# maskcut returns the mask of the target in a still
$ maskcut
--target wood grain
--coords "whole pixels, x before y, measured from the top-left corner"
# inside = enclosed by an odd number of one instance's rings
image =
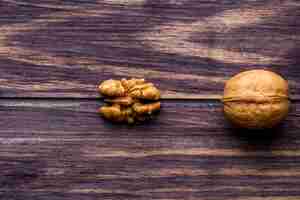
[[[0,187],[0,199],[11,200],[74,200],[115,199],[166,200],[300,200],[300,123],[300,71],[299,66],[300,3],[296,0],[164,0],[66,0],[62,1],[12,0],[0,0]],[[293,102],[291,111],[287,119],[276,129],[261,131],[251,131],[236,129],[227,122],[222,113],[222,105],[218,100],[221,96],[225,81],[238,72],[255,68],[263,68],[278,72],[289,81]],[[163,109],[157,119],[144,124],[133,126],[111,124],[98,116],[96,110],[103,103],[96,91],[97,85],[103,80],[124,77],[143,77],[155,83],[163,92]]]
[[[222,94],[224,82],[233,75],[241,71],[257,68],[263,68],[275,71],[283,75],[290,82],[292,95],[298,100],[300,91],[299,50],[300,42],[299,38],[300,28],[299,20],[300,12],[300,3],[296,0],[270,0],[254,1],[246,0],[238,1],[228,0],[216,1],[212,0],[198,1],[193,0],[163,1],[134,0],[130,1],[121,0],[53,1],[0,0],[0,84],[0,97],[78,97],[83,98],[99,96],[95,91],[97,84],[105,79],[125,77],[144,77],[156,83],[163,91],[165,98],[212,98]]]
[[[300,197],[300,150],[299,146],[300,138],[298,133],[300,104],[294,103],[290,115],[282,125],[276,129],[262,132],[252,132],[235,129],[227,123],[222,114],[222,103],[210,101],[163,101],[163,109],[160,116],[155,120],[148,123],[132,127],[125,125],[113,125],[100,118],[95,111],[103,103],[93,100],[9,100],[0,100],[0,145],[0,194],[5,199],[164,199],[223,199],[260,200],[266,197],[270,199],[296,199]]]

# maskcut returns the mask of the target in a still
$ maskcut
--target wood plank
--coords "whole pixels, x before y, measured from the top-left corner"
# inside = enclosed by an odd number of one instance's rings
[[[281,74],[290,81],[291,92],[298,100],[300,91],[299,50],[300,42],[299,38],[300,30],[300,3],[296,0],[270,0],[254,1],[246,0],[238,1],[226,0],[218,1],[212,0],[198,1],[190,0],[166,1],[126,0],[80,1],[48,1],[42,2],[35,0],[0,0],[0,67],[0,97],[99,97],[95,90],[97,84],[105,79],[127,77],[144,77],[156,83],[162,89],[164,98],[182,98],[186,97],[195,98],[211,98],[222,94],[224,82],[233,75],[241,71],[256,68],[263,68],[272,70]]]
[[[0,196],[6,199],[82,199],[86,200],[97,199],[207,199],[217,199],[261,200],[265,198],[275,200],[288,199],[293,200],[300,197],[300,137],[299,133],[300,103],[293,103],[292,110],[289,116],[283,124],[276,129],[262,132],[257,132],[234,129],[224,118],[222,112],[222,104],[216,101],[163,101],[163,110],[157,119],[145,124],[133,126],[110,124],[98,116],[96,110],[103,103],[93,100],[27,100],[1,99],[0,104]]]

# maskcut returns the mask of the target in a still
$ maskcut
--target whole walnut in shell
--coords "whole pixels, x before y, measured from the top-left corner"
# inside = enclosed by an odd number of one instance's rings
[[[225,116],[235,124],[243,128],[258,129],[269,128],[273,127],[282,121],[287,116],[289,109],[289,103],[288,85],[287,81],[277,74],[276,73],[264,70],[251,70],[240,73],[236,75],[226,82],[223,99]]]
[[[152,83],[148,83],[143,79],[123,79],[121,80],[107,80],[101,83],[98,88],[100,93],[105,97],[105,101],[108,105],[103,106],[99,109],[99,113],[105,118],[112,121],[117,122],[126,122],[130,124],[148,119],[152,117],[152,115],[160,110],[160,102],[158,101],[160,98],[160,92]]]

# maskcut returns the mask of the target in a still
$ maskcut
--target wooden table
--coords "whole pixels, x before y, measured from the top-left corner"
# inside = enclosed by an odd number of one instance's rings
[[[63,1],[13,0],[0,0],[0,199],[8,200],[89,200],[96,199],[219,200],[300,200],[300,2],[296,0],[144,0],[67,0]],[[225,81],[236,73],[255,68],[269,69],[279,73],[289,80],[293,100],[291,112],[285,122],[276,129],[257,133],[233,128],[223,117],[221,103],[218,99],[222,93]],[[163,91],[163,109],[157,120],[135,126],[110,124],[99,117],[96,111],[103,101],[96,91],[96,87],[102,80],[124,77],[143,77],[157,84]],[[267,132],[272,136],[262,136]]]

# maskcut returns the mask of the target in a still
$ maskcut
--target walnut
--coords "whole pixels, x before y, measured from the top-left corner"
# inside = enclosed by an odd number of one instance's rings
[[[116,97],[125,96],[125,89],[122,84],[121,81],[115,80],[105,80],[99,87],[99,89],[100,93],[106,96],[111,97]]]
[[[235,124],[241,127],[253,129],[271,128],[283,120],[288,115],[290,100],[289,102],[288,85],[287,81],[277,74],[276,73],[264,70],[252,70],[243,72],[235,76],[228,81],[225,86],[223,99],[225,116]]]
[[[156,102],[160,99],[160,92],[152,83],[148,83],[143,79],[124,79],[120,80],[107,80],[101,83],[98,89],[101,94],[106,98],[105,101],[108,105],[105,105],[99,109],[99,113],[105,118],[112,121],[117,122],[126,122],[130,124],[141,121],[145,121],[146,119],[151,118],[153,114],[159,111],[161,106],[160,102]]]

